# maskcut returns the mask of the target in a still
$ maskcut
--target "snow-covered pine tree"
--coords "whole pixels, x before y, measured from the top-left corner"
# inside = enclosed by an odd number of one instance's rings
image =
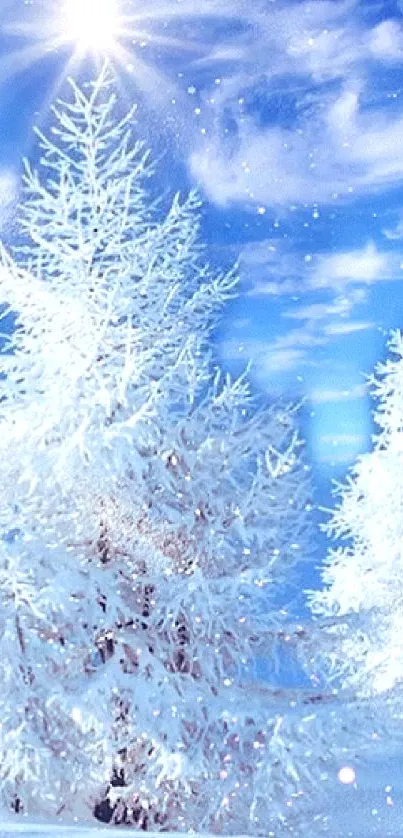
[[[403,338],[400,331],[393,332],[389,344],[391,354],[386,361],[378,364],[369,382],[377,402],[374,419],[379,429],[374,436],[372,450],[360,456],[354,465],[345,484],[335,487],[340,500],[324,529],[339,541],[339,545],[330,549],[323,572],[324,590],[312,596],[312,609],[322,618],[330,618],[330,634],[332,653],[329,657],[335,678],[349,688],[357,701],[387,699],[383,704],[385,717],[401,713],[401,687],[403,679],[403,649],[401,641],[403,618],[402,584],[403,572]]]
[[[311,795],[339,747],[337,714],[328,714],[322,692],[289,689],[275,673],[279,650],[291,650],[306,634],[278,604],[295,562],[309,550],[309,484],[291,409],[255,407],[245,375],[232,381],[213,365],[207,342],[223,303],[235,292],[235,274],[213,275],[199,251],[197,197],[175,198],[167,213],[145,191],[152,169],[142,145],[129,142],[133,112],[120,121],[113,115],[117,104],[106,68],[94,82],[81,88],[71,81],[71,97],[54,108],[55,124],[48,136],[39,134],[42,155],[39,175],[26,166],[18,248],[1,252],[0,285],[3,312],[15,315],[15,328],[2,349],[0,389],[0,449],[2,469],[0,564],[0,793],[3,806],[29,814],[127,823],[144,828],[275,834],[312,823]],[[273,679],[261,690],[245,683],[245,669],[260,650],[272,666]]]

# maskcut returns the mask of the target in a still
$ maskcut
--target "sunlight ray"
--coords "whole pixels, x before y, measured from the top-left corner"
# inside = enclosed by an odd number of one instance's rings
[[[227,19],[238,15],[238,8],[226,0],[204,0],[202,5],[195,0],[177,1],[139,0],[133,5],[130,0],[61,0],[56,4],[48,0],[38,0],[30,15],[30,20],[9,20],[0,28],[8,37],[28,41],[28,45],[14,49],[0,66],[1,81],[10,81],[12,77],[35,66],[46,57],[53,54],[65,63],[56,85],[58,90],[69,73],[78,75],[80,66],[88,57],[97,65],[107,58],[117,75],[130,74],[131,79],[141,94],[147,95],[150,110],[159,109],[181,95],[176,80],[172,80],[172,74],[162,68],[162,58],[172,55],[190,54],[195,62],[202,61],[208,49],[205,39],[201,37],[201,25],[206,18]],[[182,23],[191,24],[191,31],[183,36],[177,31]],[[149,47],[150,54],[144,55],[144,47]],[[158,55],[152,52],[154,47],[158,49]]]
[[[140,40],[147,41],[149,44],[161,46],[165,48],[173,48],[177,50],[184,51],[195,52],[193,51],[205,52],[205,45],[201,45],[194,41],[186,40],[153,33],[152,35],[145,29],[135,29],[135,39]]]
[[[5,53],[0,59],[0,86],[10,81],[10,79],[32,66],[36,64],[42,59],[48,50],[42,42],[21,48],[10,53]]]

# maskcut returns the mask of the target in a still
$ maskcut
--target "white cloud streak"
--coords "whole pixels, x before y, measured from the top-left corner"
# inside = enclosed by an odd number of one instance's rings
[[[0,231],[6,227],[10,220],[14,212],[18,196],[18,181],[16,173],[11,168],[0,169]]]
[[[252,359],[258,380],[272,379],[285,373],[303,373],[324,361],[325,355],[318,356],[313,350],[326,347],[339,341],[376,328],[374,319],[360,317],[359,312],[368,301],[369,287],[378,282],[401,279],[400,257],[396,254],[381,250],[371,241],[357,249],[317,254],[305,254],[291,249],[285,242],[270,240],[248,243],[241,255],[241,271],[246,297],[263,299],[268,296],[289,297],[291,302],[281,310],[280,317],[283,322],[294,322],[296,326],[268,340],[225,341],[225,358]],[[335,401],[340,400],[339,391],[335,391]]]
[[[376,324],[372,321],[363,321],[355,320],[357,321],[352,321],[336,323],[329,323],[324,328],[324,333],[328,336],[344,336],[376,328]]]
[[[327,389],[318,389],[311,391],[309,398],[315,404],[338,403],[360,400],[368,395],[368,387],[364,384],[344,389],[331,388]]]
[[[306,1],[292,4],[273,4],[268,15],[266,4],[257,4],[249,9],[249,25],[220,46],[220,55],[215,46],[202,60],[222,67],[221,87],[206,92],[211,120],[205,139],[193,149],[188,161],[191,171],[213,201],[221,205],[236,202],[273,206],[311,202],[332,202],[371,192],[403,181],[403,154],[402,150],[403,112],[389,109],[382,103],[367,109],[369,69],[373,66],[388,66],[403,61],[403,28],[397,20],[386,20],[370,28],[355,14],[355,2]],[[258,94],[269,117],[263,121],[253,104]],[[243,22],[247,18],[244,5]]]
[[[379,251],[374,243],[369,242],[365,247],[353,250],[317,256],[314,268],[309,279],[309,287],[314,288],[324,288],[329,287],[333,289],[356,283],[370,284],[382,280],[388,280],[396,276],[396,259],[393,255]]]
[[[325,434],[320,436],[318,442],[316,455],[318,460],[323,464],[336,465],[348,464],[354,461],[357,455],[364,450],[368,442],[368,436],[363,434]]]
[[[403,213],[399,213],[398,218],[394,226],[390,228],[386,228],[382,231],[385,237],[389,240],[394,241],[398,241],[403,239]]]

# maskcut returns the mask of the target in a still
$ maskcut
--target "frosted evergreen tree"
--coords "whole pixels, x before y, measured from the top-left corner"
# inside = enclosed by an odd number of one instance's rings
[[[207,346],[224,302],[235,293],[236,274],[215,275],[204,261],[199,242],[198,197],[175,198],[166,213],[145,189],[153,168],[141,143],[130,143],[133,110],[122,119],[115,118],[116,101],[106,69],[95,82],[81,88],[71,81],[71,96],[54,107],[55,124],[47,136],[38,132],[42,155],[38,174],[26,164],[18,248],[1,250],[0,285],[3,314],[13,312],[16,326],[2,348],[0,390],[0,444],[3,490],[0,500],[0,716],[0,793],[3,807],[35,815],[126,823],[142,828],[274,834],[311,825],[313,792],[338,753],[339,716],[328,712],[325,693],[309,684],[291,689],[276,668],[287,653],[291,664],[309,667],[309,657],[303,627],[293,624],[282,598],[298,559],[308,555],[310,542],[309,507],[310,487],[291,410],[283,406],[259,408],[252,398],[246,375],[234,380],[218,371]],[[272,677],[265,686],[249,683],[245,673],[258,654],[266,656]]]
[[[336,488],[341,498],[326,527],[327,533],[340,543],[330,550],[323,574],[325,589],[312,597],[312,608],[321,617],[330,618],[332,647],[331,666],[335,678],[342,681],[358,701],[380,701],[381,695],[388,700],[383,705],[386,717],[389,708],[391,721],[398,710],[403,676],[403,651],[401,641],[403,618],[402,586],[403,568],[403,340],[401,332],[397,331],[392,334],[389,346],[391,354],[386,361],[378,364],[369,382],[378,405],[373,416],[379,431],[373,436],[373,449],[359,457],[352,469],[345,484]]]

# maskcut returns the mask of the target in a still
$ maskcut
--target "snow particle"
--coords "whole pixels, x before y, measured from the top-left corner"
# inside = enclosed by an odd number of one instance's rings
[[[339,770],[338,774],[338,778],[341,783],[345,785],[351,784],[355,782],[356,777],[355,770],[350,766],[344,766]]]

